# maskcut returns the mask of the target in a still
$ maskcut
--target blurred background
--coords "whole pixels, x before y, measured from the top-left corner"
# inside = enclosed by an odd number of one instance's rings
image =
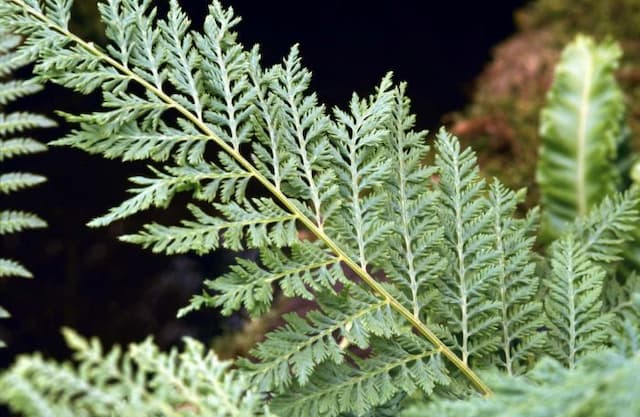
[[[619,77],[632,104],[640,74],[640,0],[558,0],[483,2],[457,2],[329,0],[323,2],[235,0],[227,1],[243,19],[238,31],[244,45],[261,44],[265,64],[278,63],[292,45],[299,42],[304,62],[314,74],[313,88],[328,106],[345,105],[353,90],[367,95],[387,71],[394,71],[396,80],[408,81],[408,92],[418,117],[418,127],[433,131],[444,124],[477,149],[486,174],[496,175],[513,187],[529,186],[533,191],[529,204],[535,203],[535,188],[532,183],[537,145],[537,117],[552,76],[552,68],[563,45],[581,30],[600,38],[610,35],[621,42],[626,53]],[[223,318],[210,309],[176,320],[176,312],[192,295],[201,291],[202,280],[223,273],[235,255],[222,250],[206,257],[157,255],[117,240],[117,235],[135,231],[148,220],[173,223],[184,214],[178,209],[156,210],[102,229],[89,229],[84,224],[126,198],[127,178],[144,172],[143,164],[111,162],[70,149],[52,148],[48,152],[3,164],[2,170],[26,169],[49,177],[47,184],[3,199],[2,208],[19,208],[35,212],[48,221],[50,228],[1,238],[0,247],[3,256],[19,260],[34,273],[35,280],[0,280],[0,301],[14,316],[0,322],[0,336],[10,347],[0,351],[0,368],[9,364],[18,353],[39,350],[49,357],[64,358],[67,353],[58,329],[67,325],[86,335],[98,336],[108,345],[139,340],[151,334],[164,347],[177,343],[186,334],[207,342],[243,329],[243,317]],[[47,87],[42,93],[15,106],[50,114],[52,108],[74,112],[98,108],[99,96],[81,97],[56,87]],[[93,0],[76,0],[74,31],[99,44],[104,43]],[[206,15],[208,0],[182,0],[197,29]],[[56,129],[38,132],[40,139],[49,140],[65,134],[70,127],[63,124]],[[228,337],[216,346],[231,355],[242,342]],[[157,0],[158,9],[165,10],[169,1]],[[260,332],[260,327],[245,327],[245,332]],[[637,116],[638,109],[631,107],[630,118]]]

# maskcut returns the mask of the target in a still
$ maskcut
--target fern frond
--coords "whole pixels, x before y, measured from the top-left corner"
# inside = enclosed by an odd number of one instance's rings
[[[456,348],[461,352],[462,360],[468,364],[471,357],[479,357],[494,350],[499,344],[498,330],[500,301],[492,299],[489,295],[491,290],[497,286],[498,268],[493,261],[497,256],[492,244],[493,237],[490,233],[492,215],[487,201],[483,194],[486,188],[484,180],[480,179],[475,155],[471,149],[461,150],[459,140],[443,131],[439,131],[436,144],[437,149],[436,163],[440,171],[440,179],[438,184],[440,191],[439,217],[444,229],[445,243],[443,251],[449,262],[448,269],[438,284],[440,290],[443,307],[439,310],[452,332],[460,332],[460,340],[456,342]]]
[[[150,248],[155,252],[164,252],[168,254],[183,253],[191,251],[202,254],[210,252],[222,246],[229,249],[238,250],[268,246],[278,247],[289,246],[297,239],[297,231],[295,226],[296,216],[283,210],[268,199],[246,200],[243,206],[235,203],[221,204],[214,204],[215,208],[221,211],[222,218],[210,216],[194,205],[190,205],[189,209],[197,221],[183,221],[182,226],[164,226],[157,224],[146,225],[143,231],[137,234],[121,236],[122,241],[139,244],[146,248]]]
[[[175,158],[196,165],[202,162],[208,138],[192,128],[179,130],[168,126],[161,121],[157,121],[155,129],[143,128],[135,123],[128,123],[120,127],[118,131],[114,132],[104,126],[83,124],[81,130],[75,130],[63,138],[52,142],[55,145],[69,145],[83,150],[90,153],[101,154],[108,158],[117,158],[126,161],[150,159],[156,161],[166,161],[175,151]]]
[[[387,301],[377,299],[356,287],[351,286],[342,290],[339,296],[319,296],[319,309],[308,312],[304,318],[292,313],[284,317],[286,325],[268,334],[266,340],[255,348],[250,354],[258,360],[254,362],[240,360],[241,366],[246,369],[258,387],[264,391],[286,392],[293,379],[300,386],[305,386],[319,365],[326,362],[342,364],[348,354],[347,346],[352,344],[362,349],[370,348],[370,337],[375,336],[389,338],[400,331],[396,323],[398,317],[391,309]]]
[[[541,281],[535,274],[535,264],[532,254],[538,210],[531,211],[526,219],[517,220],[513,218],[518,198],[515,193],[507,189],[495,179],[490,188],[488,201],[492,219],[494,245],[498,264],[498,284],[491,294],[500,301],[500,354],[499,363],[510,376],[525,371],[527,363],[543,343],[543,335],[538,331],[543,325],[541,303],[534,300]]]
[[[382,80],[375,94],[365,101],[354,94],[349,105],[350,114],[338,109],[333,110],[337,123],[332,132],[338,154],[334,155],[336,172],[340,186],[340,195],[343,201],[341,215],[337,221],[335,233],[341,237],[340,241],[349,246],[351,257],[359,263],[362,269],[366,270],[372,259],[378,259],[386,245],[382,244],[391,231],[392,225],[384,219],[386,195],[382,186],[389,174],[391,165],[386,154],[386,147],[381,146],[389,133],[386,128],[390,115],[390,106],[394,95],[391,89],[391,80],[389,75]]]
[[[613,162],[616,158],[624,112],[623,96],[613,76],[622,50],[612,42],[597,44],[590,38],[578,36],[575,41],[566,47],[556,68],[554,83],[548,95],[546,107],[542,110],[540,132],[542,143],[536,179],[540,185],[543,210],[543,232],[549,237],[559,236],[575,218],[585,216],[590,208],[606,196],[615,191],[620,180],[618,170]]]
[[[551,260],[552,268],[551,275],[543,282],[548,291],[544,306],[550,330],[548,338],[550,352],[566,366],[573,368],[585,354],[602,348],[609,337],[613,318],[611,313],[603,313],[601,295],[605,271],[590,261],[586,251],[572,235],[568,236],[554,243],[551,249]]]
[[[132,344],[124,354],[118,346],[106,352],[97,340],[87,340],[66,329],[65,336],[68,344],[74,351],[75,364],[59,364],[43,359],[40,355],[23,356],[6,372],[0,376],[0,401],[7,403],[13,411],[22,413],[28,417],[45,416],[64,417],[80,415],[136,417],[145,415],[237,417],[269,415],[262,404],[262,398],[251,391],[247,380],[237,371],[230,369],[230,363],[219,361],[212,351],[205,353],[204,346],[192,339],[185,339],[184,349],[163,353],[149,340],[139,344]]]
[[[14,101],[22,97],[34,94],[38,92],[42,89],[42,86],[33,80],[10,80],[12,81],[0,82],[0,107]]]
[[[273,116],[279,115],[282,139],[271,137],[272,144],[276,146],[272,150],[276,156],[265,155],[268,159],[262,161],[273,166],[278,163],[284,171],[280,175],[285,181],[283,185],[293,197],[308,201],[311,207],[305,204],[300,205],[304,212],[318,227],[323,228],[326,221],[332,217],[337,191],[335,184],[335,173],[330,169],[332,158],[328,135],[330,128],[330,121],[326,115],[324,107],[318,104],[316,95],[307,93],[311,78],[310,72],[301,65],[298,48],[294,46],[280,68],[273,69],[278,80],[271,87],[275,97],[268,105],[262,98],[262,118],[267,120]],[[272,110],[265,115],[265,109],[269,104]],[[293,169],[287,167],[287,160],[292,165]],[[274,129],[270,135],[278,134]]]
[[[0,135],[4,136],[7,135],[22,132],[29,129],[38,128],[46,128],[56,126],[49,118],[38,114],[26,112],[14,112],[8,114],[0,113]]]
[[[213,164],[202,164],[194,166],[165,167],[165,173],[150,167],[151,171],[155,174],[156,178],[140,177],[133,177],[129,180],[140,187],[128,190],[136,196],[125,201],[118,206],[110,210],[108,214],[92,220],[88,225],[92,227],[105,226],[117,220],[125,218],[151,207],[159,207],[166,208],[177,193],[192,190],[195,198],[210,202],[215,200],[219,194],[223,202],[227,202],[235,197],[236,201],[243,201],[244,193],[251,175],[237,167],[232,161],[228,161],[224,170]]]
[[[202,303],[222,308],[222,314],[229,315],[243,307],[254,317],[264,314],[272,305],[274,285],[278,285],[286,297],[298,297],[310,299],[323,290],[332,289],[337,282],[346,282],[338,258],[332,255],[316,243],[302,241],[292,244],[289,255],[276,248],[267,247],[260,251],[260,264],[249,260],[239,258],[229,272],[213,280],[206,280],[205,285],[217,293],[213,296],[206,294],[194,298],[189,307],[181,311],[180,315],[195,309],[199,309]]]
[[[636,185],[624,193],[615,193],[604,198],[600,204],[591,210],[586,218],[578,219],[574,224],[571,231],[581,242],[589,258],[598,263],[611,263],[621,259],[620,255],[625,249],[625,242],[631,242],[635,237],[634,233],[640,220],[640,190]]]
[[[223,162],[223,154],[274,198],[245,198],[243,186],[220,186],[223,192],[212,202],[213,209],[190,207],[194,220],[184,220],[180,226],[148,225],[139,233],[123,239],[166,253],[208,252],[218,247],[270,249],[295,246],[300,240],[296,227],[305,227],[320,248],[340,263],[353,276],[406,321],[472,383],[483,393],[491,392],[478,376],[418,317],[411,312],[415,306],[407,303],[407,294],[376,280],[370,271],[385,267],[395,218],[387,209],[391,206],[388,186],[394,166],[388,157],[395,91],[386,76],[375,94],[367,99],[353,98],[347,111],[335,109],[333,123],[313,94],[307,92],[310,74],[301,65],[295,48],[281,66],[261,70],[257,49],[244,50],[232,30],[238,21],[232,12],[213,0],[202,34],[191,32],[175,1],[165,19],[157,17],[148,0],[108,0],[100,6],[111,43],[105,50],[78,38],[49,17],[36,0],[5,0],[0,3],[0,23],[16,31],[29,31],[31,45],[40,57],[35,69],[42,78],[85,93],[101,89],[104,109],[91,114],[63,116],[80,127],[61,142],[113,157],[162,161],[171,157],[175,165],[164,172],[177,178],[170,170],[195,168],[217,154],[216,164],[225,174],[237,174],[237,169]],[[172,195],[183,187],[158,174],[136,190],[135,197],[94,223],[101,225],[149,207],[167,205]],[[312,284],[299,279],[278,279],[285,293],[299,295],[320,290],[343,277],[341,272],[312,276]],[[187,173],[182,184],[198,194],[205,185],[193,180],[194,173]],[[230,288],[241,291],[250,263],[244,265]],[[260,305],[268,304],[269,292],[248,282],[247,291],[260,290]],[[403,172],[408,179],[421,169],[415,162]],[[286,261],[287,267],[313,269],[313,265]],[[165,144],[151,137],[174,133]],[[64,6],[51,3],[56,15],[64,15]],[[216,145],[220,154],[207,152],[207,144]],[[208,302],[206,295],[195,300],[195,304]],[[272,279],[260,272],[261,282]],[[407,111],[401,110],[395,117],[405,117]],[[230,309],[238,304],[230,297]],[[164,28],[158,36],[156,27]]]
[[[632,417],[640,414],[640,403],[635,389],[640,371],[640,356],[636,354],[629,358],[617,352],[606,351],[594,354],[585,359],[576,369],[568,370],[560,363],[550,358],[545,358],[525,377],[516,377],[496,376],[491,379],[496,389],[496,394],[491,398],[480,398],[469,400],[447,401],[437,401],[430,404],[416,405],[401,413],[399,417],[419,417],[430,416],[453,417],[553,417],[561,416],[618,417]]]
[[[207,105],[208,110],[204,112],[204,119],[217,136],[232,146],[235,151],[239,150],[242,143],[249,142],[252,132],[251,117],[254,112],[253,100],[256,96],[249,80],[248,52],[236,41],[237,35],[231,30],[239,23],[240,19],[234,15],[233,9],[224,9],[219,2],[215,1],[209,6],[209,13],[205,20],[204,29],[204,34],[194,33],[194,39],[199,51],[202,55],[201,62],[205,85],[209,93]]]
[[[438,223],[436,210],[433,209],[438,197],[437,191],[431,190],[427,186],[436,171],[435,167],[426,167],[422,165],[429,148],[424,144],[425,132],[416,132],[412,130],[416,118],[410,112],[410,101],[405,95],[406,86],[402,84],[396,91],[392,117],[389,123],[389,132],[388,139],[394,166],[392,179],[387,184],[393,220],[393,232],[390,237],[391,241],[388,245],[388,263],[384,268],[385,272],[398,286],[404,290],[410,302],[414,316],[418,317],[425,302],[424,295],[436,276],[444,270],[446,261],[438,252],[443,242],[443,229]]]
[[[354,368],[344,364],[325,363],[319,368],[310,382],[302,387],[295,385],[284,394],[273,399],[270,408],[281,417],[308,417],[320,415],[328,417],[335,417],[341,413],[352,412],[360,416],[373,407],[383,404],[390,400],[400,391],[411,392],[418,390],[430,395],[436,385],[447,385],[450,380],[443,362],[438,352],[430,349],[423,341],[416,337],[407,336],[394,341],[373,339],[372,346],[376,354],[372,357],[364,360],[353,358],[359,367]]]

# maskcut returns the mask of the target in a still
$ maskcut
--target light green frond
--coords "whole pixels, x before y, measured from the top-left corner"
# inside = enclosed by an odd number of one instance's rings
[[[360,416],[375,406],[383,404],[390,400],[400,391],[413,392],[418,389],[430,395],[436,384],[445,385],[449,383],[449,377],[439,354],[418,338],[407,335],[392,341],[373,341],[373,348],[376,353],[370,358],[364,360],[353,358],[358,367],[353,367],[345,363],[337,365],[331,362],[326,362],[318,368],[309,383],[303,386],[295,385],[285,393],[272,399],[271,409],[282,417],[308,417],[321,415],[327,417],[335,417],[341,413],[350,412]]]
[[[592,209],[587,217],[579,219],[575,222],[571,231],[582,243],[584,249],[590,259],[598,263],[611,263],[621,259],[620,255],[625,250],[625,243],[629,242],[635,238],[634,232],[640,222],[640,188],[636,186],[623,193],[615,193],[604,198],[600,204]]]
[[[442,130],[438,133],[436,145],[437,149],[436,160],[440,175],[438,186],[440,190],[439,219],[444,228],[445,244],[442,252],[449,262],[449,267],[438,283],[441,293],[442,306],[439,311],[451,332],[461,332],[460,340],[456,342],[456,349],[460,351],[464,362],[468,363],[470,359],[482,356],[496,349],[499,344],[499,315],[500,301],[489,296],[497,286],[498,268],[494,261],[497,256],[493,243],[491,224],[493,217],[487,200],[483,194],[486,188],[484,180],[480,179],[475,155],[471,149],[461,150],[459,142],[456,138]]]
[[[267,335],[266,340],[255,348],[250,354],[257,362],[241,360],[240,363],[247,371],[259,389],[279,393],[286,392],[293,381],[300,386],[305,386],[314,375],[314,370],[321,364],[327,362],[342,364],[349,353],[348,346],[354,345],[361,349],[367,349],[370,345],[370,339],[373,335],[388,338],[399,332],[396,322],[397,317],[392,311],[387,301],[376,299],[356,287],[349,287],[342,290],[339,296],[331,295],[318,297],[319,309],[311,311],[302,317],[294,313],[285,316],[285,325]]]
[[[291,245],[297,238],[297,232],[295,226],[296,216],[284,211],[271,200],[265,199],[246,200],[242,206],[236,203],[214,204],[215,208],[221,212],[221,217],[211,216],[194,205],[189,205],[189,209],[196,221],[183,221],[181,226],[165,226],[154,223],[145,226],[143,231],[133,235],[122,236],[120,240],[141,245],[146,248],[150,248],[155,252],[163,252],[168,254],[183,253],[193,251],[201,254],[210,252],[220,247],[236,250],[266,246],[282,247]]]
[[[230,369],[230,363],[220,361],[211,350],[206,354],[203,344],[187,338],[182,349],[163,353],[149,340],[140,344],[132,344],[124,353],[118,346],[106,352],[97,340],[87,340],[66,329],[65,334],[68,344],[74,351],[74,363],[59,364],[45,359],[38,355],[20,357],[14,365],[0,376],[0,401],[7,403],[14,412],[19,412],[28,417],[50,416],[55,417],[80,416],[109,417],[113,416],[130,417],[161,415],[166,416],[248,417],[269,416],[264,410],[261,397],[251,391],[247,380],[237,371]]]
[[[277,144],[275,151],[280,151],[278,160],[291,161],[292,167],[288,169],[287,165],[283,165],[284,170],[281,175],[288,193],[294,197],[309,201],[310,208],[306,205],[302,206],[306,214],[320,227],[332,219],[337,191],[335,174],[331,168],[332,154],[328,136],[330,121],[326,115],[324,107],[318,104],[316,95],[307,92],[311,79],[311,73],[302,66],[297,47],[293,47],[280,68],[276,67],[273,71],[278,81],[271,87],[275,97],[268,107],[279,116],[282,139],[276,138],[271,139]],[[323,172],[322,176],[317,174]],[[266,163],[270,162],[267,158]]]
[[[256,94],[249,81],[248,52],[236,41],[237,35],[232,30],[241,19],[234,15],[233,9],[224,9],[220,3],[216,0],[209,6],[209,13],[205,20],[204,29],[204,34],[194,33],[194,41],[202,55],[201,64],[203,76],[203,82],[209,94],[207,105],[208,110],[204,112],[204,119],[212,130],[222,139],[238,151],[242,144],[250,141],[252,130],[250,121],[254,111],[253,101]]]
[[[60,142],[113,158],[171,161],[170,166],[149,178],[137,178],[133,197],[94,223],[102,225],[154,206],[164,207],[177,191],[194,190],[194,198],[206,201],[202,209],[190,206],[193,217],[177,226],[149,224],[140,233],[122,238],[163,253],[210,252],[221,246],[230,249],[254,248],[283,254],[276,265],[242,262],[221,285],[224,308],[237,309],[243,304],[237,298],[248,294],[255,299],[246,306],[255,313],[269,305],[272,292],[265,283],[278,281],[285,295],[304,296],[324,292],[346,276],[367,288],[378,303],[381,299],[483,393],[491,391],[440,337],[441,329],[445,319],[427,326],[420,312],[431,290],[414,300],[418,290],[400,290],[390,282],[382,282],[372,274],[390,263],[394,216],[392,211],[390,186],[395,176],[394,158],[389,158],[393,125],[407,136],[394,152],[409,152],[423,137],[411,131],[412,119],[387,76],[374,95],[363,100],[354,95],[347,111],[336,109],[330,117],[309,89],[310,73],[302,67],[295,47],[282,64],[263,71],[257,49],[243,49],[233,31],[239,19],[214,0],[201,33],[191,32],[188,21],[176,2],[171,2],[167,16],[158,17],[150,0],[105,0],[100,7],[110,43],[104,48],[82,40],[57,22],[66,20],[64,7],[51,3],[56,11],[42,11],[37,0],[4,0],[0,2],[0,23],[11,29],[30,32],[30,51],[40,56],[35,69],[41,78],[85,93],[101,91],[103,108],[91,114],[63,114],[78,129]],[[404,173],[407,197],[416,200],[404,210],[405,221],[435,199],[433,195],[425,196],[418,184],[434,171],[419,167],[424,151],[413,152]],[[394,233],[416,227],[410,239],[411,252],[436,246],[441,238],[437,221],[421,213]],[[436,271],[444,261],[431,257],[416,256],[414,279],[425,289],[428,271]],[[294,259],[294,248],[302,238],[315,242],[328,256],[324,258]],[[200,165],[212,163],[238,180],[200,179]],[[244,191],[245,177],[261,187],[260,198],[248,199]],[[207,294],[194,299],[193,308],[211,301]],[[331,260],[331,266],[317,266],[313,260]],[[350,334],[363,334],[374,331],[355,327]]]
[[[434,403],[417,405],[401,413],[399,417],[423,417],[428,416],[451,417],[567,417],[632,417],[640,415],[640,401],[635,388],[640,381],[640,356],[636,354],[629,358],[616,352],[604,351],[584,359],[576,369],[568,370],[560,363],[546,357],[525,377],[495,376],[491,378],[496,394],[491,398],[478,398],[469,400],[447,401],[438,401]]]
[[[13,134],[34,128],[55,126],[54,122],[50,119],[38,114],[17,111],[12,113],[5,113],[3,107],[25,96],[34,94],[41,90],[41,86],[35,79],[19,80],[5,80],[13,75],[13,71],[31,62],[32,54],[26,53],[28,40],[16,34],[7,34],[4,26],[0,25],[0,77],[2,81],[0,85],[0,162],[18,156],[44,151],[47,147],[31,138],[12,137]],[[46,223],[36,215],[16,210],[5,210],[0,212],[0,235],[18,232],[22,230],[45,227]],[[0,175],[0,195],[9,193],[40,184],[46,180],[43,176],[20,172],[5,172]],[[0,278],[13,277],[31,278],[32,274],[18,262],[10,259],[0,258]],[[8,317],[8,312],[0,307],[0,318]],[[0,339],[0,348],[6,346]]]
[[[127,123],[121,126],[115,132],[100,125],[83,124],[81,130],[74,130],[64,138],[51,142],[55,145],[69,145],[83,150],[90,153],[101,154],[108,158],[117,158],[126,161],[150,159],[156,161],[166,161],[171,156],[180,161],[187,161],[194,166],[202,163],[207,141],[207,137],[199,133],[192,128],[179,130],[168,126],[161,121],[156,121],[156,129],[142,128],[138,123]]]
[[[610,337],[613,317],[610,313],[603,313],[601,295],[605,271],[591,262],[583,246],[572,235],[568,236],[554,243],[551,249],[551,275],[542,281],[548,292],[544,302],[547,324],[550,329],[548,336],[548,346],[552,354],[566,366],[573,368],[583,355],[602,348]]]
[[[133,177],[129,180],[140,187],[128,190],[136,196],[125,201],[118,206],[111,209],[108,214],[95,219],[87,225],[94,227],[105,226],[117,220],[125,218],[151,207],[167,208],[177,192],[192,191],[195,198],[207,201],[213,201],[220,193],[222,201],[227,202],[233,198],[237,201],[243,201],[246,186],[252,175],[236,167],[234,171],[224,170],[213,164],[203,164],[196,166],[165,167],[165,173],[150,167],[156,178],[140,177]]]
[[[426,167],[422,165],[429,148],[424,144],[426,133],[413,131],[415,116],[410,113],[410,101],[405,94],[406,85],[402,84],[395,92],[393,112],[389,124],[389,147],[393,160],[392,180],[387,182],[390,209],[389,221],[393,223],[393,229],[388,246],[388,260],[384,268],[385,272],[405,293],[411,304],[413,314],[418,317],[424,304],[424,296],[428,289],[445,268],[446,261],[438,252],[443,243],[443,230],[438,221],[435,205],[439,195],[427,186],[437,170],[433,167]]]
[[[332,131],[333,143],[337,151],[334,162],[340,188],[340,195],[343,200],[341,214],[335,226],[335,233],[341,236],[341,241],[350,247],[352,256],[365,269],[375,259],[379,258],[385,246],[383,242],[391,232],[391,224],[384,220],[386,196],[382,186],[389,174],[391,165],[386,152],[385,142],[389,133],[387,127],[391,114],[394,95],[390,74],[381,81],[376,93],[367,99],[362,99],[354,94],[350,102],[349,108],[350,114],[335,108],[334,113],[337,122]]]
[[[497,287],[490,294],[500,301],[500,348],[497,363],[510,375],[524,372],[527,365],[544,342],[543,335],[539,330],[544,326],[542,305],[536,298],[541,280],[535,274],[535,266],[532,247],[534,243],[538,217],[538,211],[534,210],[524,219],[514,219],[517,201],[516,193],[507,189],[495,179],[490,186],[488,202],[492,218],[493,241],[498,267]]]
[[[6,159],[12,158],[16,156],[41,152],[47,150],[46,146],[35,140],[28,138],[14,138],[0,141],[0,162]]]
[[[26,188],[33,187],[46,181],[46,178],[42,176],[28,173],[12,172],[13,173],[1,174],[0,177],[0,194],[6,194]]]
[[[0,258],[0,278],[15,276],[13,277],[31,278],[32,274],[23,266],[18,262],[10,259],[6,259]]]
[[[268,247],[261,250],[260,263],[238,258],[237,264],[232,266],[229,272],[213,280],[207,280],[205,284],[215,295],[203,294],[194,298],[188,308],[181,310],[180,316],[199,308],[204,304],[222,308],[222,314],[229,315],[243,307],[254,317],[263,314],[270,309],[273,299],[274,285],[279,286],[287,297],[299,297],[312,300],[315,293],[332,288],[337,282],[346,281],[340,266],[340,260],[316,243],[302,241],[293,243],[289,255],[276,248]]]
[[[543,212],[543,232],[548,237],[559,236],[575,218],[585,216],[593,205],[599,203],[602,198],[616,190],[620,180],[615,162],[624,112],[623,96],[613,76],[621,54],[620,48],[612,42],[597,44],[590,38],[578,36],[575,41],[566,47],[556,68],[555,79],[547,98],[547,103],[541,115],[540,135],[542,140],[536,180],[540,183]]]

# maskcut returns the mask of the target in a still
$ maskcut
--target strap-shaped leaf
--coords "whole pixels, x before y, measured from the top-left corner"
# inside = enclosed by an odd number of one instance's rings
[[[623,96],[613,76],[622,52],[617,45],[610,42],[599,44],[584,36],[578,36],[575,41],[566,47],[556,68],[555,79],[541,116],[540,134],[542,141],[537,176],[540,185],[543,210],[543,232],[548,237],[556,237],[577,217],[585,216],[590,208],[617,189],[619,174],[614,162],[617,156],[618,140],[622,137],[621,132],[624,110]]]

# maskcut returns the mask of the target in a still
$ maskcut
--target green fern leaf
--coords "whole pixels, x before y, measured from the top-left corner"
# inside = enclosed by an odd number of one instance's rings
[[[479,357],[498,348],[499,342],[498,330],[500,301],[489,297],[491,289],[497,287],[498,268],[492,261],[498,256],[492,246],[492,237],[489,231],[492,219],[491,211],[487,201],[482,194],[485,190],[485,182],[479,178],[475,155],[470,149],[461,150],[458,139],[440,130],[436,144],[437,148],[436,163],[440,170],[440,199],[439,216],[445,231],[445,247],[444,254],[449,261],[448,270],[439,284],[443,306],[439,310],[453,332],[460,332],[460,340],[456,342],[456,348],[461,352],[462,360],[468,364],[471,357]]]
[[[604,343],[609,339],[613,316],[609,313],[602,313],[601,295],[605,271],[592,263],[582,245],[574,239],[572,234],[552,244],[551,253],[552,273],[544,283],[549,292],[544,305],[550,330],[548,339],[551,353],[566,366],[573,368],[585,354],[604,347]]]
[[[498,263],[498,286],[492,293],[500,302],[500,346],[499,365],[510,375],[522,373],[536,352],[543,345],[543,336],[539,330],[543,325],[541,303],[534,300],[540,285],[540,279],[534,275],[535,271],[532,248],[534,241],[534,232],[538,216],[538,210],[531,211],[526,219],[518,220],[513,219],[518,197],[496,180],[491,185],[488,199],[492,220],[494,246]]]
[[[435,167],[423,167],[422,162],[426,157],[429,148],[423,144],[426,132],[416,132],[412,130],[416,118],[410,114],[410,101],[405,95],[404,83],[396,91],[393,115],[389,123],[389,145],[394,161],[393,179],[387,184],[391,208],[393,215],[394,225],[389,244],[388,264],[384,268],[386,274],[402,289],[409,300],[414,316],[419,317],[426,302],[424,296],[433,284],[433,278],[445,269],[446,259],[440,256],[438,251],[443,243],[443,230],[438,223],[437,214],[433,208],[438,198],[438,192],[426,186],[436,172]]]
[[[584,36],[578,36],[563,52],[560,62],[556,68],[555,81],[548,95],[547,104],[542,112],[540,132],[542,143],[536,179],[540,185],[543,210],[543,231],[546,237],[558,237],[576,217],[585,216],[590,208],[604,197],[616,190],[620,179],[617,168],[613,162],[616,158],[624,112],[624,106],[622,94],[614,78],[614,74],[621,52],[618,46],[610,42],[599,44]]]
[[[274,284],[279,285],[285,296],[313,299],[315,293],[332,288],[338,282],[346,282],[339,264],[340,260],[329,253],[317,244],[302,241],[293,244],[288,255],[277,249],[271,247],[261,250],[261,265],[247,259],[237,259],[237,264],[231,267],[231,271],[214,280],[208,280],[205,284],[217,294],[213,296],[205,294],[193,300],[191,306],[181,312],[183,314],[199,307],[195,304],[206,304],[222,308],[222,314],[229,315],[243,307],[253,316],[256,317],[268,311],[272,304]]]
[[[343,289],[339,297],[322,295],[319,299],[319,309],[308,312],[304,318],[292,313],[284,317],[286,325],[268,334],[266,340],[251,352],[251,356],[256,358],[257,362],[240,361],[241,366],[246,369],[259,388],[266,391],[286,392],[292,381],[293,376],[298,386],[305,386],[311,378],[315,378],[314,370],[322,363],[329,362],[340,364],[345,360],[344,356],[349,354],[347,346],[354,345],[361,349],[370,348],[370,337],[375,336],[389,338],[399,333],[396,316],[392,311],[387,301],[377,299],[353,286],[348,289]]]
[[[96,340],[87,340],[66,329],[65,334],[68,344],[74,351],[76,365],[66,364],[62,365],[43,359],[40,355],[23,356],[6,372],[0,376],[0,400],[7,403],[11,409],[27,416],[60,416],[85,415],[109,417],[115,415],[126,417],[159,415],[233,417],[270,415],[263,407],[261,397],[252,393],[245,378],[236,371],[229,369],[230,364],[218,360],[213,352],[204,353],[204,346],[193,340],[187,338],[183,349],[163,353],[149,340],[139,344],[130,345],[124,354],[118,346],[106,353]]]
[[[105,50],[78,38],[57,21],[66,21],[66,5],[48,2],[49,12],[36,0],[7,0],[0,2],[0,22],[13,30],[30,30],[31,44],[40,57],[35,69],[42,78],[85,93],[101,90],[104,108],[91,114],[63,115],[79,129],[60,142],[121,159],[171,160],[173,165],[154,172],[153,178],[137,179],[133,197],[92,224],[102,225],[154,206],[164,207],[178,191],[193,191],[195,198],[208,202],[201,208],[189,205],[193,220],[184,220],[180,226],[148,225],[139,233],[122,238],[165,253],[209,252],[221,246],[232,249],[254,248],[266,251],[282,248],[281,266],[242,262],[219,285],[224,292],[217,299],[229,310],[239,308],[239,295],[253,294],[254,300],[247,305],[255,314],[270,304],[269,282],[277,283],[286,295],[303,296],[340,293],[332,284],[345,281],[341,268],[373,292],[369,305],[383,301],[425,339],[424,344],[444,357],[484,394],[491,391],[437,334],[448,334],[435,321],[432,329],[423,322],[427,295],[414,300],[416,292],[434,293],[426,273],[440,274],[445,262],[434,257],[416,258],[414,279],[419,289],[378,282],[373,272],[384,269],[395,255],[390,246],[399,235],[413,226],[407,217],[436,197],[434,193],[418,191],[419,184],[434,169],[423,169],[418,161],[425,152],[417,151],[402,172],[408,198],[415,194],[415,207],[395,208],[389,190],[395,161],[422,137],[411,132],[412,121],[404,98],[397,98],[389,76],[385,77],[371,98],[352,97],[348,110],[335,109],[330,117],[308,90],[310,73],[302,67],[295,47],[282,64],[266,70],[260,69],[258,49],[244,50],[233,30],[238,21],[232,11],[213,1],[202,33],[191,32],[189,23],[174,0],[166,17],[158,17],[148,0],[107,0],[100,7],[110,41]],[[246,198],[243,179],[217,185],[214,178],[197,178],[200,164],[215,164],[224,175],[239,177],[241,171],[265,189],[272,198]],[[309,233],[332,267],[315,267],[318,258],[296,259],[290,251],[302,242],[297,228],[305,228],[300,235]],[[420,215],[416,224],[426,232],[424,237],[414,233],[408,246],[437,245],[442,234],[435,220]],[[364,347],[369,334],[378,334],[379,321],[369,319],[361,326],[351,325],[348,341]],[[331,365],[317,362],[289,376],[308,375],[312,385],[319,368]],[[394,128],[410,138],[395,146],[396,158],[388,159]],[[195,299],[192,308],[211,302],[206,294]],[[403,214],[405,223],[399,228],[394,225]],[[208,144],[217,146],[217,152],[207,149]],[[152,138],[164,135],[167,141]]]
[[[32,80],[13,80],[5,82],[0,82],[0,107],[14,101],[22,97],[34,94],[40,91],[43,88],[38,83]]]
[[[221,246],[234,250],[272,245],[276,247],[289,246],[297,239],[297,232],[295,226],[296,216],[283,210],[268,199],[255,199],[246,201],[243,206],[233,203],[213,205],[222,212],[223,218],[214,217],[209,215],[194,205],[190,205],[189,209],[197,221],[184,221],[182,226],[164,226],[157,224],[147,225],[139,234],[122,236],[121,240],[150,248],[155,252],[164,252],[168,254],[183,253],[191,251],[203,254],[214,250]]]
[[[581,416],[598,417],[634,417],[640,413],[640,402],[633,387],[637,386],[640,369],[640,356],[636,354],[628,358],[617,352],[605,351],[589,356],[576,369],[568,370],[562,364],[550,358],[545,358],[525,377],[517,377],[495,376],[491,378],[497,394],[491,398],[479,398],[461,401],[439,401],[429,404],[416,405],[401,413],[399,417],[422,417],[426,416],[459,417],[577,417]]]
[[[428,394],[432,392],[436,384],[445,385],[449,383],[449,376],[437,351],[433,351],[418,338],[409,336],[398,338],[395,342],[372,340],[372,344],[377,354],[365,360],[353,359],[358,365],[356,369],[345,364],[339,365],[329,362],[322,365],[309,383],[304,386],[294,386],[284,394],[275,398],[271,404],[272,410],[283,417],[305,417],[321,415],[328,417],[335,417],[341,413],[352,412],[359,416],[375,406],[381,405],[392,399],[399,391],[412,392],[418,389]]]

